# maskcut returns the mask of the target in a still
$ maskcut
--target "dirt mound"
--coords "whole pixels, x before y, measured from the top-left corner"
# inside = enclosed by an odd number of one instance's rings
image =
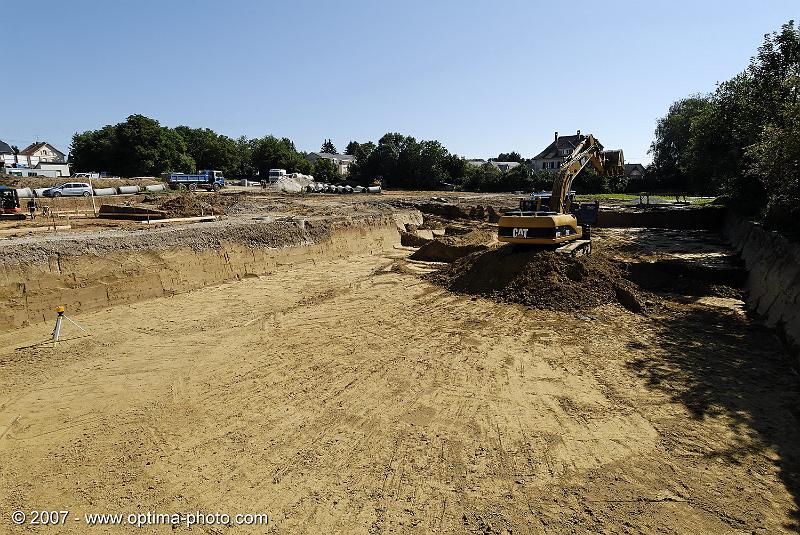
[[[493,223],[498,221],[501,213],[505,210],[506,206],[499,206],[496,208],[492,206],[440,203],[420,203],[417,207],[425,216],[434,215],[446,220],[469,220],[488,221]]]
[[[459,259],[476,252],[486,250],[488,246],[479,244],[461,245],[453,245],[437,240],[431,240],[422,246],[408,258],[410,259],[434,262],[453,262]]]
[[[483,296],[506,302],[518,303],[536,308],[572,312],[578,312],[609,303],[617,302],[635,312],[642,312],[642,299],[635,285],[624,279],[622,270],[617,264],[600,253],[574,258],[550,251],[518,249],[509,245],[469,255],[442,269],[428,275],[430,280],[455,292]]]
[[[16,188],[43,188],[56,186],[72,180],[84,182],[91,182],[92,187],[96,189],[103,188],[116,188],[122,186],[130,186],[134,185],[142,187],[149,185],[163,184],[164,183],[155,178],[123,179],[112,179],[108,178],[96,179],[75,178],[71,179],[64,177],[55,178],[43,177],[14,177],[7,175],[0,175],[0,184]]]
[[[421,247],[426,245],[432,240],[420,236],[415,232],[410,232],[400,231],[401,241],[401,245],[405,246],[416,247]]]
[[[169,217],[190,217],[212,215],[225,215],[229,207],[236,202],[235,197],[217,194],[182,193],[171,196],[157,204],[157,208],[167,213]]]
[[[465,233],[452,236],[442,236],[422,244],[420,248],[409,257],[414,260],[441,262],[451,262],[476,252],[488,250],[495,238],[495,231],[491,229],[478,228]]]

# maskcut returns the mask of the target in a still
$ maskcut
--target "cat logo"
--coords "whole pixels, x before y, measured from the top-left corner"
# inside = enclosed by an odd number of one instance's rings
[[[519,237],[523,238],[527,238],[527,233],[529,229],[525,228],[514,228],[512,232],[512,236],[515,238]]]

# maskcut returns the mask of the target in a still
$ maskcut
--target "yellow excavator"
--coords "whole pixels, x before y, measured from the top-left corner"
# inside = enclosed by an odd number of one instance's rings
[[[572,200],[574,193],[570,190],[574,179],[590,164],[601,176],[621,176],[624,172],[624,158],[621,150],[603,150],[603,145],[592,135],[581,136],[578,144],[555,174],[552,190],[549,194],[537,193],[520,200],[520,209],[503,213],[498,222],[498,241],[523,245],[552,246],[563,252],[574,254],[591,251],[590,232],[590,225],[596,223],[598,205],[573,205]],[[548,206],[543,207],[543,202],[549,196]]]

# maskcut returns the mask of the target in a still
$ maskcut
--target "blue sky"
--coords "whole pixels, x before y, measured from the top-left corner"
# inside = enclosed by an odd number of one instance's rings
[[[765,35],[792,18],[800,19],[798,0],[733,1],[709,0],[649,2],[420,1],[370,2],[155,0],[128,1],[46,0],[25,8],[26,17],[5,20],[0,38],[7,78],[2,82],[3,116],[0,122],[0,139],[22,146],[40,138],[66,150],[73,133],[123,121],[129,114],[142,113],[170,126],[208,127],[232,137],[272,134],[292,138],[300,150],[318,150],[324,138],[331,138],[341,151],[349,140],[376,140],[388,130],[439,141],[455,153],[469,157],[490,157],[513,149],[530,158],[552,141],[553,133],[593,132],[608,148],[623,148],[628,161],[646,163],[655,123],[673,101],[689,94],[713,90],[716,84],[743,70]]]

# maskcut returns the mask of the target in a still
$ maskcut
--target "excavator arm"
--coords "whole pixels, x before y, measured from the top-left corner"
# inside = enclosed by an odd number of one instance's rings
[[[569,209],[568,194],[574,180],[589,163],[602,176],[616,176],[624,172],[622,150],[604,151],[601,144],[589,133],[574,150],[567,161],[559,168],[554,180],[549,206],[551,211],[558,213],[567,213]]]

